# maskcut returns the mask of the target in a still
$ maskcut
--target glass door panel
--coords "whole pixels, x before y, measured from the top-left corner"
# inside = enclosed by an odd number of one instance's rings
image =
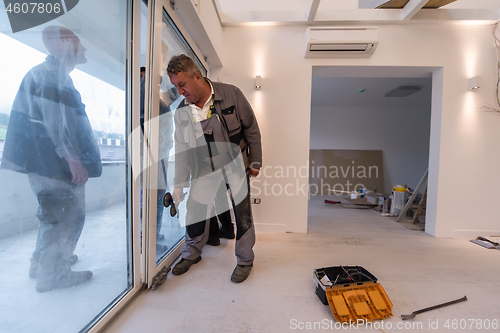
[[[145,152],[143,161],[148,165],[149,174],[144,178],[149,180],[143,184],[149,184],[148,194],[149,212],[144,212],[143,218],[149,216],[148,231],[149,253],[155,253],[146,258],[149,266],[148,279],[148,285],[151,286],[153,277],[165,266],[169,266],[181,252],[185,231],[185,201],[177,207],[178,215],[171,214],[171,207],[165,208],[163,204],[164,194],[172,190],[173,181],[175,170],[175,148],[173,142],[173,135],[175,128],[173,119],[177,107],[184,97],[178,94],[177,89],[172,85],[166,72],[166,68],[171,57],[183,53],[195,59],[205,76],[207,65],[199,59],[198,55],[201,54],[183,26],[178,16],[170,6],[170,1],[149,1],[151,20],[148,41],[152,41],[148,47],[149,54],[147,58],[153,60],[148,63],[151,75],[151,78],[146,71],[145,86],[145,103],[150,109],[145,108],[144,136],[147,143],[144,147]]]
[[[2,206],[0,213],[0,331],[17,332],[76,332],[87,330],[109,309],[134,288],[134,261],[132,257],[132,180],[129,160],[128,137],[131,130],[130,89],[128,74],[130,63],[129,51],[131,1],[63,1],[45,1],[59,4],[60,16],[46,23],[14,33],[16,20],[8,16],[15,13],[0,4],[0,71],[2,75],[0,105],[0,181]]]

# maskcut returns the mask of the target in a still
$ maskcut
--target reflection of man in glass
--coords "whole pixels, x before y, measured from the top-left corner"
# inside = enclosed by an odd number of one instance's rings
[[[167,174],[168,168],[168,159],[170,151],[173,146],[173,118],[170,107],[172,103],[178,96],[175,86],[168,89],[168,92],[161,93],[159,102],[160,106],[159,117],[159,123],[160,133],[159,137],[158,167],[157,200],[157,218],[156,239],[157,237],[156,251],[157,257],[169,249],[168,247],[158,242],[164,240],[164,235],[160,233],[163,221],[163,213],[164,207],[163,202],[163,198],[168,188]],[[145,67],[141,67],[140,96],[140,124],[142,132],[144,133],[145,91]],[[165,45],[162,50],[163,65],[166,60],[167,54]],[[143,205],[142,200],[143,193],[141,187],[141,230],[142,228],[142,209]],[[164,84],[163,77],[162,78],[162,85]],[[147,184],[142,184],[146,186],[143,186],[147,188]]]
[[[185,55],[173,56],[167,68],[170,80],[185,98],[177,110],[175,116],[175,142],[176,152],[174,189],[172,196],[176,203],[180,202],[183,188],[190,187],[190,194],[187,203],[185,244],[182,253],[182,259],[173,267],[172,274],[179,275],[187,272],[192,265],[200,261],[202,249],[209,238],[210,220],[215,214],[213,207],[216,198],[226,198],[226,185],[230,188],[232,205],[234,210],[237,228],[235,249],[237,265],[232,274],[231,281],[238,283],[243,282],[249,275],[253,266],[254,257],[253,248],[255,241],[255,232],[250,206],[249,177],[258,175],[262,160],[261,136],[253,110],[241,91],[236,86],[210,81],[203,77],[193,60]]]
[[[87,281],[92,277],[92,271],[73,271],[69,268],[78,258],[73,253],[83,228],[85,217],[85,184],[89,177],[99,177],[102,171],[100,156],[86,112],[79,93],[75,88],[69,74],[78,64],[86,63],[85,50],[78,37],[70,30],[63,27],[49,26],[42,31],[43,42],[50,54],[43,63],[33,68],[27,73],[22,82],[13,104],[4,149],[2,167],[27,174],[33,191],[37,197],[39,204],[37,215],[39,221],[38,236],[35,250],[32,256],[29,277],[37,279],[36,290],[41,292],[78,285]]]
[[[163,198],[166,192],[170,191],[167,177],[168,171],[170,150],[172,149],[174,141],[173,139],[174,127],[172,104],[180,97],[175,86],[172,85],[165,71],[169,53],[168,45],[162,41],[161,48],[161,75],[159,99],[159,115],[158,119],[159,124],[158,161],[158,179],[156,191],[157,213],[156,219],[157,223],[156,232],[156,253],[157,258],[169,249],[162,242],[165,238],[164,234],[160,233],[163,222],[163,210],[164,212]],[[211,226],[209,244],[216,246],[220,244],[217,218],[218,218],[227,229],[232,231],[234,239],[233,227],[229,210],[211,219]],[[144,134],[145,92],[145,67],[141,67],[140,96],[140,121],[141,129]],[[141,230],[142,228],[142,190],[141,188]],[[221,197],[221,200],[227,201],[227,197]],[[147,188],[148,184],[143,184],[143,188]],[[167,219],[174,218],[167,215]],[[218,200],[217,207],[219,207]]]

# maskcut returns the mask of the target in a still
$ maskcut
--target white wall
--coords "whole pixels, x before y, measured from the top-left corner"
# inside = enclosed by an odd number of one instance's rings
[[[294,27],[286,28],[256,27],[224,28],[224,68],[213,71],[212,76],[216,79],[219,75],[223,82],[234,84],[242,90],[254,109],[261,129],[263,148],[263,169],[260,176],[252,181],[253,197],[260,197],[263,202],[259,205],[252,205],[257,231],[274,231],[307,232],[307,195],[308,173],[303,171],[303,177],[297,177],[290,171],[288,177],[275,176],[280,169],[289,166],[295,167],[297,172],[299,167],[308,168],[311,79],[311,64],[302,57],[302,42],[305,29]],[[255,75],[262,75],[262,90],[255,90]],[[274,195],[287,187],[289,195]]]
[[[309,152],[312,65],[335,66],[428,66],[443,67],[442,71],[437,70],[434,75],[433,101],[431,130],[429,187],[426,232],[441,237],[466,236],[461,230],[500,232],[500,227],[496,209],[497,191],[500,186],[498,167],[500,160],[500,115],[481,112],[471,107],[481,100],[494,104],[496,70],[491,26],[453,25],[419,25],[380,26],[378,47],[373,56],[367,59],[307,59],[303,57],[305,27],[296,26],[266,27],[225,27],[223,39],[224,67],[213,71],[212,77],[220,76],[224,82],[232,83],[241,88],[256,111],[263,137],[264,165],[276,169],[280,166],[306,167]],[[262,195],[262,205],[253,205],[257,228],[282,225],[284,230],[292,232],[307,232],[307,195],[299,190],[297,195],[289,196]],[[282,186],[296,182],[298,187],[307,182],[307,178],[283,178],[259,176],[252,186],[264,190],[263,180]],[[466,91],[466,78],[481,75],[483,83],[479,91]],[[263,88],[259,92],[253,88],[255,75],[263,75]],[[460,201],[467,197],[467,206]],[[438,100],[442,89],[442,103]]]
[[[183,23],[190,35],[194,40],[208,62],[213,66],[218,67],[222,66],[221,52],[222,44],[222,31],[214,4],[212,0],[200,0],[192,1],[178,1],[175,5],[176,11],[179,15]]]
[[[311,149],[379,150],[383,150],[383,173],[385,189],[377,189],[382,193],[390,193],[392,188],[396,184],[406,184],[414,190],[428,167],[430,126],[430,108],[415,108],[347,107],[313,107],[311,111],[311,122],[310,145]]]

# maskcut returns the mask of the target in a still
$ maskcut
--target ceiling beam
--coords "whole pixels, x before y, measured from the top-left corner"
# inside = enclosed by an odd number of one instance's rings
[[[218,0],[212,0],[212,3],[216,12],[219,22],[219,23],[222,27],[222,20],[220,14],[220,5]]]
[[[310,0],[310,3],[307,15],[307,22],[313,22],[314,20],[319,7],[320,1],[322,0]]]
[[[401,20],[409,20],[430,0],[410,0],[403,8],[401,11]]]
[[[316,16],[313,22],[305,22],[304,11],[261,11],[247,12],[243,11],[221,12],[222,26],[246,26],[279,25],[343,25],[376,24],[426,24],[430,23],[437,24],[459,24],[466,21],[475,21],[476,24],[493,24],[500,19],[500,10],[496,9],[441,9],[431,9],[418,11],[411,20],[401,20],[401,10],[393,9],[343,9],[319,11]]]

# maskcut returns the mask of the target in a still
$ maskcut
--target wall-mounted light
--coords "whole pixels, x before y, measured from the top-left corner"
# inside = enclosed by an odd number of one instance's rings
[[[467,81],[467,86],[468,90],[477,90],[479,87],[480,89],[481,82],[481,78],[480,76],[476,76],[476,77],[469,78]]]
[[[262,84],[262,77],[259,75],[255,77],[255,89],[257,90],[261,90]]]

